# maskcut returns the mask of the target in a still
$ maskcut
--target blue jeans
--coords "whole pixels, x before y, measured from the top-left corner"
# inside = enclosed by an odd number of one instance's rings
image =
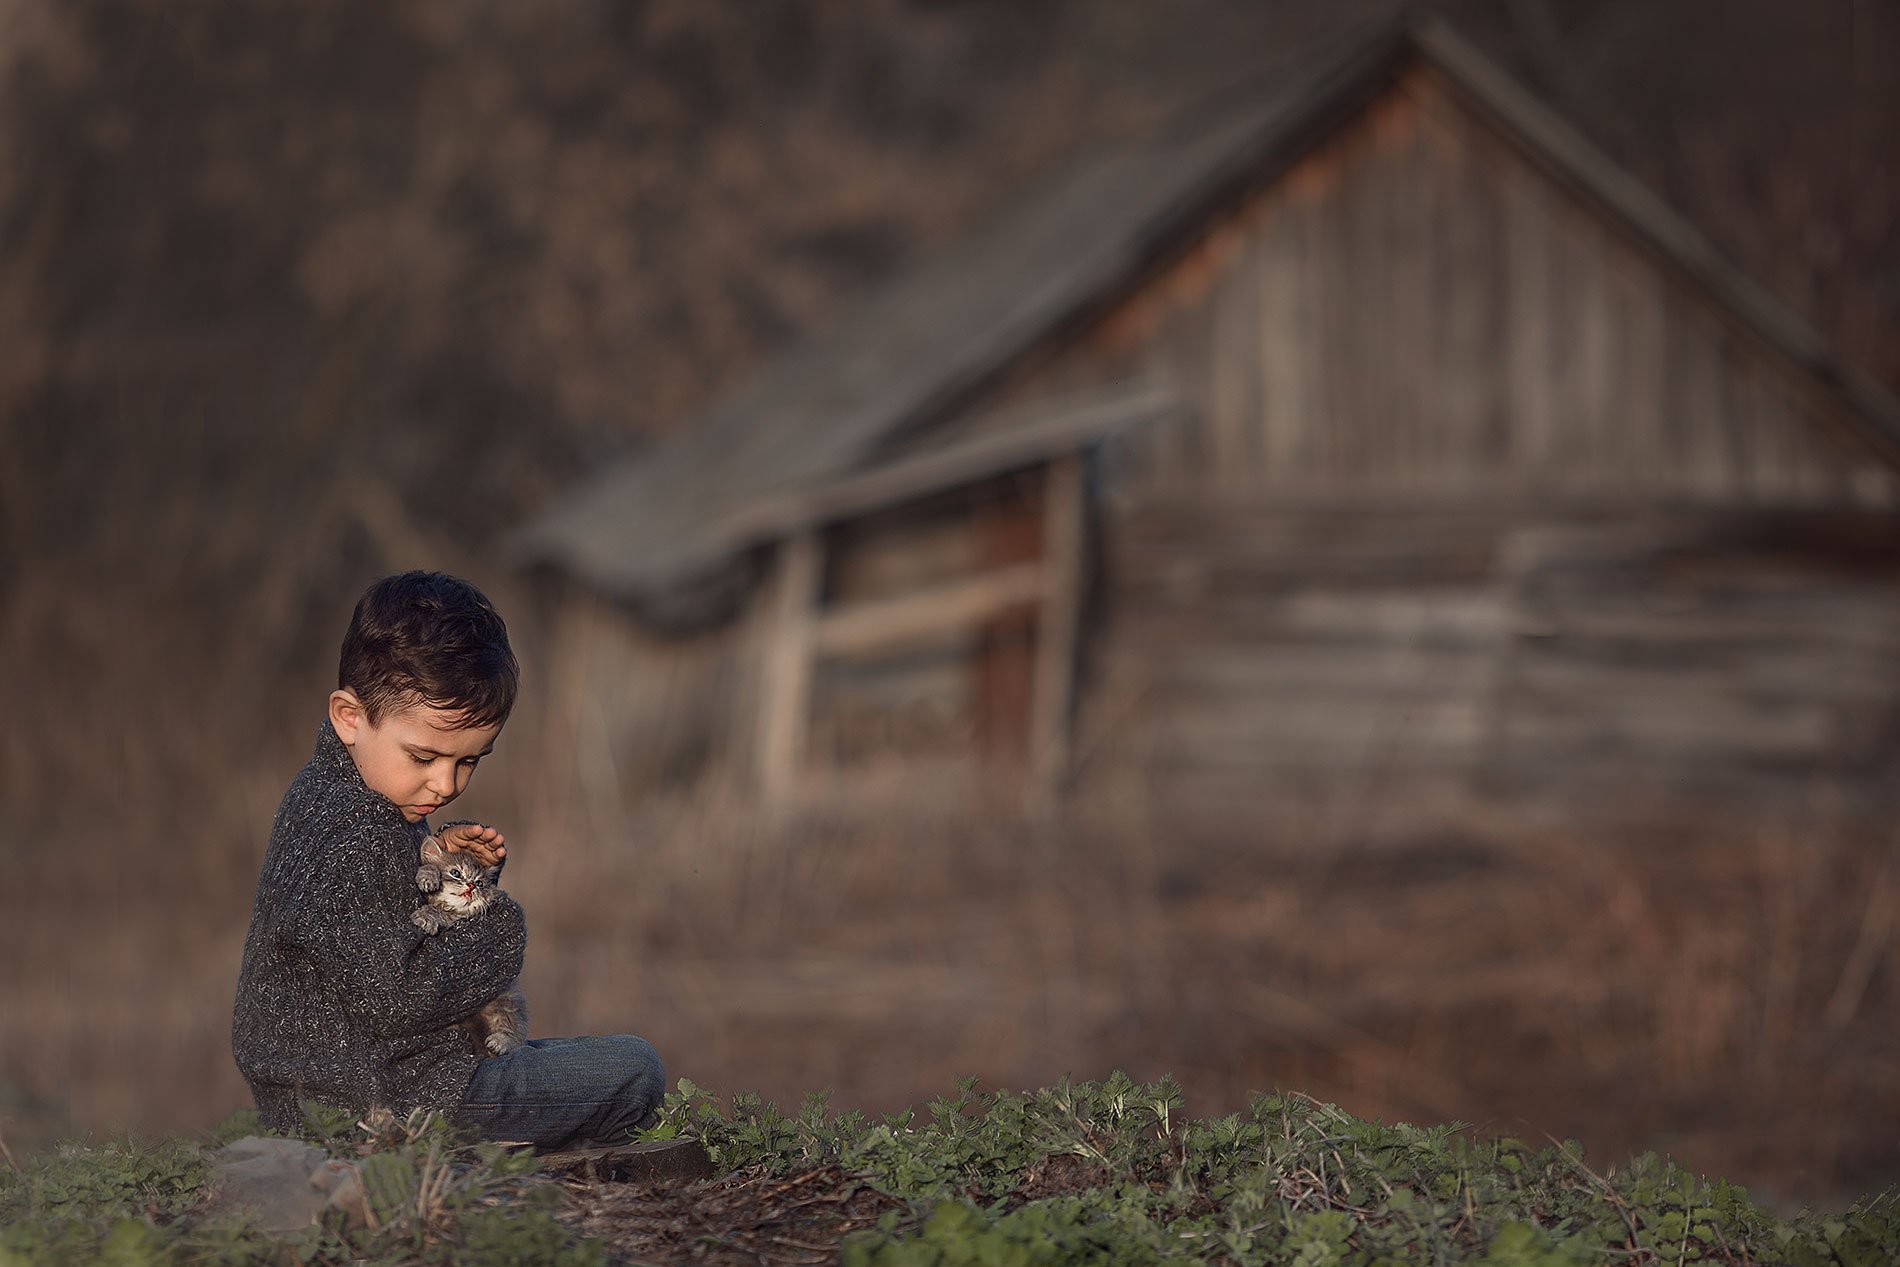
[[[659,1106],[666,1084],[664,1065],[648,1041],[630,1034],[594,1037],[534,1039],[510,1054],[480,1060],[455,1117],[459,1123],[472,1127],[485,1139],[530,1143],[543,1152],[620,1144]]]

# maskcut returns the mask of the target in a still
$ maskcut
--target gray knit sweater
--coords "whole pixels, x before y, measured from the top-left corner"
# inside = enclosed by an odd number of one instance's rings
[[[314,756],[291,783],[274,820],[243,955],[233,1018],[233,1053],[268,1127],[289,1131],[299,1124],[301,1098],[355,1109],[458,1105],[478,1060],[458,1023],[504,990],[522,969],[526,936],[521,908],[504,894],[481,913],[428,936],[409,921],[422,899],[416,883],[418,849],[427,824],[408,824],[395,804],[367,787],[327,718],[319,729]]]

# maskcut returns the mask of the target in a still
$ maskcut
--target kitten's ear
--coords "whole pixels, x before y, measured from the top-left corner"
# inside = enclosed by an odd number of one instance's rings
[[[501,865],[498,864],[484,869],[484,878],[487,884],[491,886],[496,884],[502,869]]]
[[[423,862],[440,866],[445,861],[446,853],[439,840],[435,835],[431,834],[424,837],[420,847],[420,855]]]

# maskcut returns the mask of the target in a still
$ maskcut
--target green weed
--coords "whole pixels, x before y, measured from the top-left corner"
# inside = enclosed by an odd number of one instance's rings
[[[1172,1081],[1141,1084],[1119,1075],[1022,1093],[978,1091],[973,1079],[924,1107],[870,1121],[859,1113],[831,1114],[825,1095],[809,1096],[794,1115],[746,1093],[722,1107],[715,1096],[681,1079],[649,1138],[699,1138],[722,1171],[772,1175],[828,1170],[896,1197],[900,1207],[839,1246],[845,1267],[1065,1267],[1069,1264],[1221,1263],[1249,1267],[1406,1267],[1467,1262],[1499,1267],[1578,1267],[1583,1264],[1869,1267],[1900,1261],[1900,1201],[1885,1193],[1841,1214],[1777,1218],[1733,1184],[1702,1178],[1652,1154],[1599,1174],[1573,1142],[1533,1148],[1517,1140],[1477,1138],[1460,1125],[1380,1124],[1298,1095],[1257,1096],[1247,1112],[1211,1120],[1187,1119]],[[519,1263],[601,1267],[607,1251],[571,1232],[557,1215],[563,1196],[529,1155],[460,1138],[434,1114],[365,1122],[311,1105],[306,1134],[360,1168],[368,1216],[355,1224],[336,1217],[280,1242],[201,1209],[209,1149],[256,1126],[240,1115],[198,1142],[59,1148],[16,1171],[0,1170],[0,1267],[101,1263],[185,1267],[363,1263],[378,1267]]]
[[[574,1236],[555,1217],[560,1189],[537,1174],[537,1161],[527,1153],[459,1139],[438,1115],[420,1114],[361,1125],[352,1116],[312,1105],[306,1111],[307,1134],[316,1142],[359,1165],[368,1218],[356,1224],[335,1212],[321,1224],[281,1239],[268,1237],[232,1216],[208,1216],[202,1208],[214,1148],[255,1130],[254,1114],[236,1114],[200,1142],[170,1141],[156,1145],[63,1146],[0,1180],[0,1267],[59,1267],[98,1264],[131,1267],[247,1267],[251,1265],[364,1263],[385,1266],[549,1264],[555,1267],[597,1267],[606,1260],[600,1247]]]
[[[723,1167],[759,1166],[777,1174],[833,1163],[894,1196],[930,1206],[927,1218],[887,1221],[846,1241],[845,1262],[863,1267],[1184,1261],[1336,1267],[1482,1262],[1501,1267],[1551,1267],[1610,1261],[1638,1264],[1761,1263],[1848,1267],[1900,1261],[1900,1211],[1890,1193],[1836,1218],[1777,1219],[1734,1184],[1703,1179],[1653,1156],[1638,1157],[1622,1173],[1592,1171],[1575,1142],[1535,1150],[1516,1140],[1476,1138],[1458,1124],[1428,1127],[1367,1121],[1301,1096],[1260,1096],[1246,1113],[1206,1122],[1183,1119],[1179,1089],[1171,1080],[1141,1085],[1118,1073],[1101,1083],[1064,1083],[1034,1092],[977,1094],[973,1080],[929,1105],[927,1122],[908,1112],[870,1124],[857,1114],[828,1117],[823,1097],[810,1097],[796,1117],[744,1095],[722,1113],[711,1095],[685,1081],[667,1100],[658,1134],[697,1136]]]

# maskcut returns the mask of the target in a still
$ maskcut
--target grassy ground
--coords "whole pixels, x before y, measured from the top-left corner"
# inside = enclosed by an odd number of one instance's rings
[[[1302,1096],[1257,1096],[1244,1111],[1211,1121],[1190,1119],[1174,1082],[1138,1084],[1117,1073],[1102,1083],[1064,1083],[1032,1093],[976,1095],[970,1079],[926,1108],[876,1119],[829,1113],[820,1095],[791,1117],[749,1095],[724,1108],[688,1082],[671,1095],[656,1136],[701,1138],[721,1174],[692,1184],[638,1186],[540,1175],[533,1156],[456,1141],[427,1119],[369,1129],[346,1116],[312,1112],[312,1134],[361,1174],[369,1215],[351,1224],[336,1214],[280,1243],[249,1230],[238,1215],[207,1212],[207,1147],[250,1126],[239,1118],[204,1143],[55,1151],[0,1177],[0,1265],[115,1261],[158,1264],[701,1263],[1017,1264],[1193,1262],[1331,1267],[1466,1262],[1538,1267],[1597,1262],[1864,1265],[1900,1256],[1900,1206],[1890,1193],[1837,1213],[1776,1217],[1731,1183],[1699,1177],[1651,1154],[1599,1171],[1573,1140],[1537,1149],[1511,1139],[1475,1139],[1456,1126],[1379,1125]]]
[[[1056,828],[919,816],[816,822],[790,839],[744,826],[703,802],[656,810],[613,831],[501,811],[517,853],[507,879],[530,913],[532,948],[524,981],[537,1033],[640,1031],[657,1043],[673,1074],[795,1102],[808,1087],[836,1087],[838,1108],[890,1112],[971,1071],[993,1086],[1033,1086],[1125,1068],[1144,1079],[1172,1074],[1204,1113],[1242,1111],[1257,1091],[1296,1086],[1369,1118],[1472,1121],[1487,1134],[1581,1139],[1600,1156],[1656,1149],[1745,1183],[1781,1208],[1846,1200],[1899,1179],[1900,1055],[1890,1023],[1896,963],[1884,843],[1835,832],[1679,835],[1665,849],[1644,838],[1438,842],[1319,856],[1258,837],[1245,850],[1169,851],[1160,837],[1096,822]],[[228,1055],[228,1009],[254,862],[179,896],[148,890],[107,917],[55,887],[1,928],[0,1128],[22,1158],[64,1133],[199,1130],[247,1100]],[[202,924],[174,917],[179,909],[216,913]]]

